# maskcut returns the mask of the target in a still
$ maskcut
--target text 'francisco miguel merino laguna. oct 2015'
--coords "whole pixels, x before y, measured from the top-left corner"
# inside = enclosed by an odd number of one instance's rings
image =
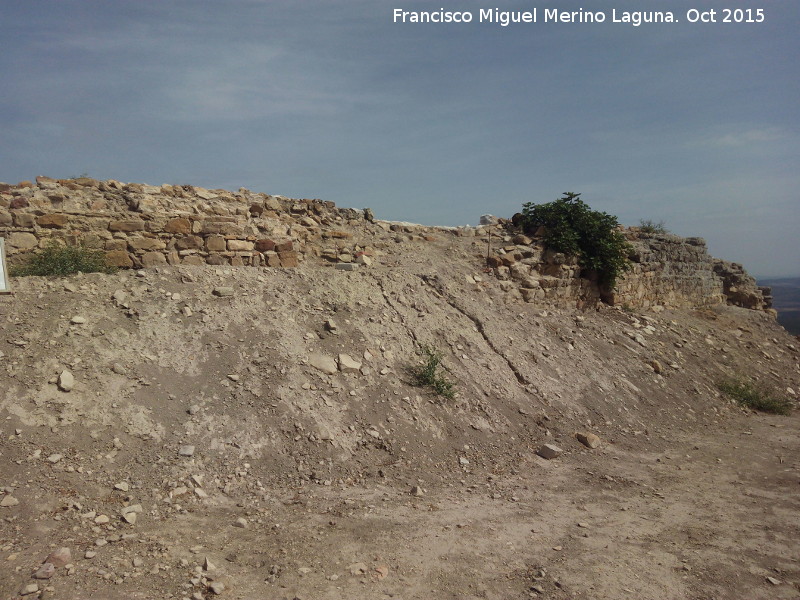
[[[516,24],[559,23],[608,23],[638,26],[645,24],[689,22],[705,24],[718,23],[763,23],[766,19],[765,9],[759,8],[691,8],[683,12],[677,13],[670,11],[626,11],[614,9],[610,11],[593,11],[581,9],[574,11],[569,11],[552,8],[541,9],[535,7],[525,11],[507,11],[496,8],[488,8],[475,11],[453,11],[443,9],[428,11],[408,11],[401,8],[393,8],[392,17],[394,23],[421,24],[425,23],[442,24],[490,23],[505,27]]]

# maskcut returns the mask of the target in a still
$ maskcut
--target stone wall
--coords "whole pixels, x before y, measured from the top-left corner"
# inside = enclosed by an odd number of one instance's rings
[[[624,231],[633,247],[632,269],[621,278],[612,294],[602,294],[595,280],[587,277],[573,257],[546,250],[541,237],[519,235],[509,221],[472,228],[431,228],[409,224],[369,223],[361,211],[336,208],[332,202],[291,199],[241,189],[237,192],[171,185],[155,186],[80,178],[61,181],[39,176],[35,183],[0,184],[0,237],[4,237],[10,264],[55,240],[103,250],[111,264],[127,269],[169,264],[293,267],[311,257],[349,267],[368,265],[379,250],[358,241],[352,232],[376,234],[401,235],[421,243],[442,234],[482,238],[491,248],[488,264],[509,301],[559,305],[589,306],[601,301],[634,308],[663,307],[694,307],[728,303],[759,310],[772,308],[768,289],[760,289],[740,265],[715,259],[708,254],[704,240],[664,234],[649,234],[633,228]]]
[[[574,257],[546,250],[541,237],[530,237],[523,235],[506,235],[489,258],[489,264],[505,290],[527,302],[547,304],[574,304],[580,307],[594,304],[601,300],[616,305],[634,308],[665,307],[677,308],[711,306],[726,303],[757,310],[771,309],[771,297],[767,288],[759,288],[753,278],[746,273],[740,265],[713,258],[708,254],[705,241],[700,238],[683,238],[674,235],[646,233],[631,227],[624,232],[633,249],[631,269],[622,276],[611,294],[602,293],[596,282],[583,273]]]
[[[15,186],[0,183],[0,236],[5,237],[9,262],[14,263],[25,254],[56,240],[103,250],[111,264],[122,268],[143,267],[161,264],[194,264],[295,267],[303,258],[308,241],[323,238],[322,225],[334,225],[342,220],[332,203],[315,200],[297,200],[240,190],[236,193],[190,186],[128,184],[84,178],[59,180],[39,176],[35,183],[23,182]]]

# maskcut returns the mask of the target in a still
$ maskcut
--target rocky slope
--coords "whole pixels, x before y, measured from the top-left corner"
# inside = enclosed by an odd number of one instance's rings
[[[61,279],[14,279],[14,295],[0,297],[0,461],[0,597],[83,598],[582,598],[797,598],[800,594],[799,418],[750,414],[719,395],[716,380],[745,373],[796,402],[800,381],[798,345],[767,312],[720,303],[693,308],[630,309],[586,302],[560,303],[522,293],[525,280],[486,266],[486,241],[477,236],[394,226],[336,220],[337,238],[320,226],[320,253],[305,251],[297,269],[175,265]],[[438,349],[457,396],[449,401],[415,385],[409,369],[419,363],[422,343]],[[600,445],[592,449],[578,441],[576,433],[598,435]],[[545,443],[562,450],[550,461],[536,454]]]

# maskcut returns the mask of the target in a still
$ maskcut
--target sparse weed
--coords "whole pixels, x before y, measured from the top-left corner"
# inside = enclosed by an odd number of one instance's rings
[[[11,268],[10,274],[17,277],[30,276],[68,276],[79,272],[86,273],[100,272],[105,273],[113,273],[116,269],[108,265],[103,251],[91,249],[81,246],[62,246],[55,242],[51,242],[40,252],[30,255],[24,262]]]
[[[669,230],[665,226],[664,221],[655,222],[651,220],[646,220],[642,219],[640,222],[639,228],[642,232],[647,233],[651,233],[662,234],[669,233]]]
[[[748,379],[740,378],[723,380],[717,383],[717,388],[727,396],[743,406],[761,412],[784,415],[788,415],[791,410],[791,404],[786,400],[777,397],[772,393]]]
[[[413,367],[411,370],[415,385],[430,387],[439,396],[449,399],[453,399],[455,395],[454,384],[437,371],[442,362],[442,354],[432,346],[425,344],[421,346],[421,351],[425,358],[425,361],[423,365]]]

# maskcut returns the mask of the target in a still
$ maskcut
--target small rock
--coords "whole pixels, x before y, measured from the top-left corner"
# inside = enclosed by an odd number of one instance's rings
[[[122,515],[123,520],[128,523],[132,525],[136,523],[137,517],[137,513],[133,512],[129,512]]]
[[[69,392],[73,389],[75,381],[74,377],[70,371],[65,370],[59,375],[58,382],[58,388],[65,392]]]
[[[50,579],[55,573],[56,569],[55,565],[49,562],[46,562],[40,566],[32,576],[35,579]]]
[[[767,575],[766,580],[773,585],[777,585],[776,586],[781,584],[781,581],[775,578],[768,576]]]
[[[236,520],[233,524],[234,527],[243,528],[248,528],[249,525],[247,519],[241,517],[237,519]]]
[[[63,455],[59,454],[53,454],[49,456],[48,456],[46,460],[51,463],[55,464],[61,461],[63,457]]]
[[[367,573],[368,569],[367,565],[363,563],[354,563],[347,567],[351,575],[361,575]]]
[[[91,559],[95,557],[96,557],[97,553],[95,551],[87,550],[84,554],[84,558],[87,559]]]
[[[382,565],[377,567],[376,566],[375,572],[377,573],[377,577],[380,581],[381,580],[387,577],[389,573],[389,569],[388,566]]]
[[[212,292],[212,294],[218,297],[229,297],[234,295],[234,287],[216,287]]]
[[[319,353],[313,353],[309,355],[308,364],[326,374],[332,375],[337,372],[337,365],[335,360],[330,356]]]
[[[120,363],[114,363],[112,366],[112,371],[117,374],[124,375],[128,374],[127,373],[127,369]]]
[[[71,550],[67,547],[62,547],[51,553],[45,560],[46,563],[52,563],[56,568],[63,567],[72,562]]]
[[[73,324],[85,324],[87,321],[85,317],[81,316],[76,316],[72,317],[70,322]]]
[[[601,439],[597,435],[590,433],[577,433],[576,436],[577,440],[582,444],[587,447],[593,449],[597,448],[601,443]]]
[[[100,525],[109,523],[110,522],[110,518],[106,515],[98,515],[94,520],[95,523]]]
[[[656,374],[662,374],[663,372],[663,367],[659,361],[657,360],[652,360],[648,363]]]
[[[125,492],[129,491],[129,484],[126,482],[121,482],[114,485],[114,489]]]
[[[15,506],[19,504],[19,500],[11,495],[5,495],[0,502],[0,507],[10,507]]]
[[[203,569],[205,571],[212,571],[216,569],[216,566],[212,563],[208,557],[204,558]]]
[[[228,374],[227,376],[229,380],[234,381],[232,382],[237,382],[240,380],[240,376],[236,374]]]
[[[545,444],[537,450],[537,454],[543,458],[550,460],[555,458],[559,456],[563,453],[563,450],[556,446],[552,444]]]
[[[424,495],[424,490],[419,486],[413,486],[410,491],[411,495],[415,496],[420,497]]]
[[[34,594],[39,592],[38,584],[32,583],[27,585],[21,590],[20,594],[23,596]]]
[[[362,367],[362,363],[354,359],[346,354],[339,354],[338,360],[338,364],[339,370],[343,372],[358,373]]]
[[[359,265],[355,263],[338,263],[334,266],[337,270],[348,271],[354,271],[358,269]]]
[[[191,445],[185,445],[180,447],[179,452],[178,452],[180,456],[189,457],[193,456],[195,450],[195,446]]]
[[[213,594],[217,595],[221,594],[226,589],[224,584],[221,582],[215,581],[209,584],[208,588]]]

